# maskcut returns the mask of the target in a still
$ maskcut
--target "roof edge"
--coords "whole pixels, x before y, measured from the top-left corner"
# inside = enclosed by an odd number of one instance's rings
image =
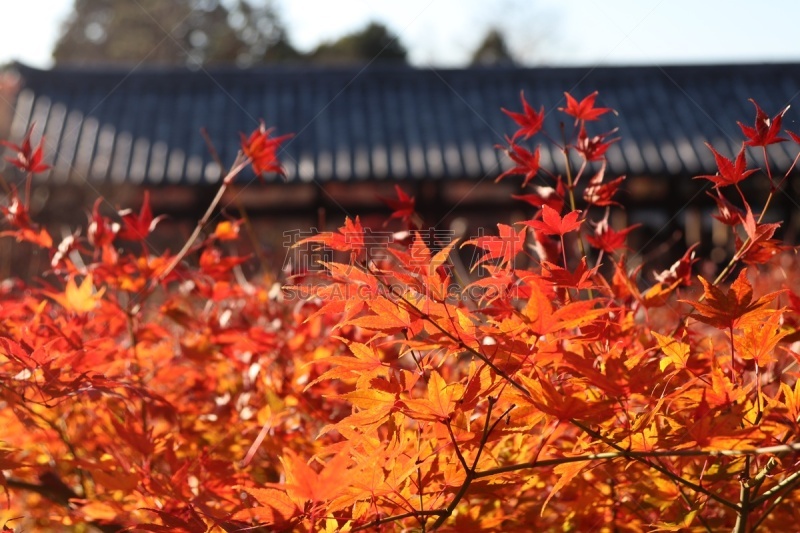
[[[56,73],[71,73],[89,75],[129,75],[133,73],[148,74],[174,74],[197,75],[217,74],[232,75],[262,73],[296,74],[301,75],[325,73],[354,75],[368,71],[376,73],[415,72],[433,72],[453,74],[464,73],[505,73],[516,72],[563,73],[592,71],[609,72],[654,71],[716,72],[734,69],[740,70],[772,70],[778,68],[800,68],[800,62],[781,61],[698,63],[653,64],[607,65],[554,65],[524,66],[512,65],[453,67],[423,67],[401,64],[332,65],[280,64],[243,68],[232,65],[216,65],[195,69],[185,67],[162,65],[62,65],[46,69],[30,66],[18,61],[14,61],[6,65],[5,70],[11,69],[17,71],[22,75],[44,75]]]

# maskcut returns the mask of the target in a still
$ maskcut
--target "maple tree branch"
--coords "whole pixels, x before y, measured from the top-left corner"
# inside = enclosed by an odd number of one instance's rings
[[[494,425],[490,428],[491,415],[494,407],[498,399],[489,395],[487,399],[488,403],[486,415],[486,420],[476,456],[473,462],[472,467],[467,469],[470,473],[474,474],[483,449],[488,439],[490,432],[494,429]]]
[[[223,196],[233,178],[238,174],[250,163],[250,159],[243,156],[240,151],[231,168],[223,180],[215,196],[202,217],[198,222],[189,238],[179,252],[172,260],[167,267],[153,280],[152,285],[154,287],[164,280],[177,266],[186,256],[204,228],[210,219],[213,213]]]
[[[781,179],[781,180],[776,187],[776,189],[780,189],[791,174],[800,159],[800,153],[799,151],[793,160],[789,168]],[[762,218],[763,217],[759,217],[759,224]]]
[[[633,459],[683,457],[743,457],[770,454],[793,453],[800,452],[800,443],[780,445],[759,448],[715,450],[690,449],[672,450],[635,451],[622,449],[618,451],[587,454],[549,459],[544,459],[504,466],[478,472],[476,477],[481,478],[524,469],[554,466],[570,463],[586,461],[587,462],[622,458]],[[603,439],[599,433],[590,430],[586,432],[594,437]],[[619,447],[614,444],[608,444],[613,447]]]
[[[467,464],[465,458],[460,450],[450,422],[450,420],[446,420],[446,426],[452,443],[456,454],[459,461],[462,465],[466,472],[471,469]]]
[[[31,192],[33,176],[33,172],[26,172],[25,187],[25,205],[29,210],[31,202]]]
[[[764,414],[764,406],[762,403],[762,388],[760,368],[758,364],[755,365],[756,400],[757,412],[755,420],[753,425],[758,427]]]
[[[489,422],[491,418],[491,412],[498,399],[494,397],[488,396],[489,408],[487,409],[486,422],[480,444],[477,453],[470,471],[474,474],[476,473],[477,465],[490,435],[494,430],[499,422],[503,420],[509,412],[516,407],[514,404],[510,405],[495,421],[490,427]]]
[[[472,471],[467,471],[465,480],[454,497],[452,501],[441,513],[431,527],[432,530],[436,530],[451,516],[456,507],[464,497],[476,475]]]
[[[731,383],[738,383],[737,377],[735,373],[735,349],[734,342],[733,323],[731,322],[728,327],[730,343],[731,353]]]
[[[137,314],[129,305],[124,309],[121,308],[126,318],[127,331],[131,345],[131,349],[133,356],[132,373],[140,379],[138,379],[139,385],[145,387],[144,376],[140,375],[141,367],[140,363],[141,359],[138,349],[138,340],[136,330],[135,318]],[[141,395],[141,399],[140,411],[143,430],[146,434],[149,424],[149,412],[146,398]]]
[[[424,370],[422,364],[423,357],[416,350],[410,349],[409,352],[421,376],[425,377]],[[404,329],[403,334],[407,341],[411,341],[411,338],[409,334],[408,329]]]
[[[433,530],[438,529],[452,514],[455,508],[465,495],[471,483],[476,476],[475,469],[490,432],[489,424],[493,407],[496,402],[495,397],[489,396],[486,417],[483,434],[472,467],[468,467],[465,460],[456,446],[457,454],[465,469],[465,479],[458,491],[451,502],[444,510],[444,514],[441,514],[431,526]],[[448,422],[448,430],[450,428]]]
[[[489,437],[496,427],[499,422],[516,406],[513,404],[508,408],[490,425],[492,410],[498,399],[489,395],[486,417],[486,421],[481,439],[473,464],[471,468],[466,468],[466,463],[461,456],[460,451],[458,454],[460,459],[465,467],[465,479],[458,491],[449,505],[444,509],[444,513],[440,515],[431,527],[434,530],[438,529],[452,514],[456,507],[464,497],[470,486],[473,480],[477,478],[476,468]]]
[[[6,478],[5,482],[6,486],[10,488],[32,492],[52,502],[67,508],[71,506],[71,500],[80,497],[55,474],[51,472],[45,472],[39,476],[40,483],[33,483],[10,477]],[[102,524],[92,523],[91,526],[105,533],[116,533],[126,528],[123,524],[111,523]]]
[[[419,500],[420,510],[424,510],[424,493],[422,483],[422,475],[420,466],[418,464],[417,469],[417,476],[418,494]],[[417,515],[417,519],[419,522],[423,533],[427,532],[426,531],[426,520],[423,520],[423,516]]]
[[[569,158],[569,146],[564,137],[563,153],[565,160],[565,164],[568,187],[567,187],[571,211],[576,211],[576,204],[574,192],[574,185],[570,161]],[[586,257],[586,249],[579,229],[577,237],[581,256]],[[562,247],[562,251],[565,255],[563,234],[561,235]],[[589,298],[593,298],[593,292],[591,287],[588,292]],[[565,264],[564,266],[567,270],[566,257],[564,257]],[[585,161],[581,168],[581,174],[583,169],[585,166]],[[562,127],[562,135],[566,135],[565,134]]]
[[[707,496],[721,504],[726,506],[738,512],[741,510],[739,506],[721,497],[699,485],[675,474],[663,466],[650,461],[647,456],[643,456],[638,454],[632,454],[600,433],[591,429],[575,419],[570,419],[571,423],[591,436],[602,441],[616,450],[624,456],[646,465],[671,479]],[[695,453],[699,455],[724,456],[733,455],[748,455],[739,453],[729,453],[735,450],[730,450],[714,451],[712,450],[704,453]],[[660,455],[651,455],[648,457],[666,457],[679,452],[692,451],[690,450],[676,450],[675,452],[665,451]],[[648,452],[652,454],[656,452]]]
[[[240,218],[244,225],[252,246],[261,266],[265,271],[268,267],[268,262],[263,249],[259,244],[257,236],[247,212],[238,195],[234,200]],[[220,168],[225,168],[225,167],[205,127],[202,127],[200,131],[210,155]]]
[[[740,478],[740,509],[737,514],[736,522],[733,529],[734,533],[746,533],[747,529],[747,523],[751,508],[751,491],[749,485],[749,474],[751,459],[749,455],[745,461],[745,465]]]
[[[772,502],[756,521],[753,525],[751,529],[751,533],[754,533],[758,528],[766,519],[784,500],[788,493],[781,495]]]
[[[381,525],[390,523],[409,518],[429,516],[439,516],[446,512],[445,510],[420,510],[418,511],[413,511],[391,516],[384,518],[378,518],[368,523],[355,527],[351,530],[353,532],[376,528]]]
[[[768,500],[775,495],[783,491],[787,490],[790,492],[794,490],[800,486],[800,471],[799,471],[792,474],[756,498],[752,499],[752,505],[756,506]]]
[[[612,533],[618,533],[619,530],[617,525],[618,517],[618,497],[616,491],[616,483],[613,477],[609,477],[607,484],[608,484],[609,488],[609,499],[611,503],[612,521]]]
[[[31,416],[39,419],[53,431],[54,431],[60,440],[66,447],[75,459],[80,457],[76,448],[63,429],[59,427],[57,423],[45,417],[43,413],[38,412],[22,402],[15,404],[15,407],[21,408]],[[87,490],[85,473],[83,468],[76,468],[76,472],[78,476],[80,485],[85,495]]]
[[[772,470],[778,465],[778,461],[775,457],[771,457],[768,461],[766,465],[753,477],[753,486],[757,488],[762,484]]]
[[[763,219],[764,215],[768,208],[773,198],[776,189],[773,178],[772,173],[771,167],[769,163],[769,158],[766,145],[762,145],[762,151],[767,175],[770,185],[770,191],[768,195],[761,213],[757,221],[760,224]]]
[[[450,339],[458,344],[460,348],[475,356],[494,371],[501,377],[526,396],[530,398],[531,394],[527,389],[514,379],[507,373],[498,367],[485,355],[467,345],[462,339],[446,330],[440,325],[428,314],[418,308],[401,294],[398,293],[396,288],[386,285],[381,279],[375,278],[386,288],[387,288],[415,312],[416,312],[421,319],[425,320]]]
[[[673,481],[676,487],[680,494],[682,499],[690,509],[695,507],[695,506],[687,495],[683,487],[678,483]],[[705,518],[698,512],[695,516],[701,524],[705,529],[707,533],[713,533],[712,529]]]
[[[6,485],[10,488],[30,491],[40,495],[55,503],[67,507],[70,503],[70,499],[79,497],[76,493],[53,474],[51,474],[46,478],[47,472],[40,477],[43,482],[39,484],[25,481],[11,477],[6,478]]]

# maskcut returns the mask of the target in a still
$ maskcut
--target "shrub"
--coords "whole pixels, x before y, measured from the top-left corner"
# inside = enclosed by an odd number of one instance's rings
[[[339,230],[306,236],[292,250],[303,263],[289,280],[237,277],[237,267],[249,259],[232,254],[241,222],[225,220],[207,230],[219,198],[236,174],[251,163],[257,172],[279,170],[277,155],[281,141],[264,128],[242,138],[243,149],[205,216],[179,254],[153,254],[146,240],[157,224],[146,197],[140,211],[104,215],[102,199],[96,203],[84,238],[78,233],[58,244],[26,214],[28,197],[12,188],[3,211],[7,236],[46,249],[52,262],[35,284],[7,279],[0,287],[0,359],[3,436],[0,452],[9,526],[59,529],[89,522],[101,530],[191,531],[528,530],[616,531],[781,529],[793,518],[800,472],[797,462],[800,396],[797,378],[800,271],[789,246],[774,237],[779,224],[764,222],[770,201],[789,177],[772,175],[767,146],[781,141],[781,113],[770,119],[757,105],[755,127],[741,126],[748,146],[763,148],[763,169],[749,169],[744,148],[731,160],[712,149],[720,172],[710,177],[721,220],[736,237],[736,252],[713,280],[691,275],[698,258],[693,249],[652,281],[630,263],[625,238],[635,227],[613,228],[609,217],[624,178],[606,179],[604,155],[616,132],[589,134],[593,121],[610,110],[595,106],[596,92],[580,101],[567,94],[563,112],[570,117],[562,144],[567,170],[563,177],[540,167],[536,138],[551,138],[542,130],[544,114],[522,99],[522,112],[505,111],[520,126],[503,147],[515,165],[498,179],[523,176],[524,199],[537,208],[532,218],[459,244],[425,230],[411,199],[399,187],[390,230],[374,231],[349,218]],[[13,160],[29,177],[43,169],[40,148],[33,149],[28,135]],[[746,179],[767,179],[771,195],[755,212],[738,184]],[[480,253],[469,274],[454,251],[472,247]]]

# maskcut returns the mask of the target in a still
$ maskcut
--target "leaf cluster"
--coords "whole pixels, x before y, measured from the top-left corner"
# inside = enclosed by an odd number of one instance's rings
[[[777,194],[787,179],[771,175],[767,145],[783,140],[759,107],[754,128],[742,127],[750,146],[764,147],[764,168],[754,173],[742,155],[733,163],[716,153],[720,174],[712,177],[721,221],[728,225],[735,252],[713,280],[692,276],[699,259],[692,248],[670,268],[651,277],[632,267],[626,238],[636,227],[614,228],[610,214],[625,178],[606,179],[604,157],[616,131],[589,135],[588,130],[611,109],[596,106],[598,93],[579,99],[566,94],[564,110],[573,129],[556,142],[547,132],[543,115],[522,98],[523,112],[506,112],[519,127],[504,147],[516,166],[501,177],[522,176],[522,200],[533,210],[529,219],[466,242],[428,240],[413,198],[399,189],[390,220],[398,233],[375,254],[362,221],[347,219],[339,230],[312,235],[297,244],[330,250],[319,269],[281,280],[265,273],[247,278],[239,220],[209,221],[232,176],[250,164],[258,171],[279,171],[279,142],[263,127],[247,137],[217,197],[182,250],[155,254],[146,243],[158,224],[146,198],[138,213],[95,203],[84,238],[78,231],[58,244],[28,216],[29,195],[12,190],[2,208],[4,236],[41,248],[52,260],[34,283],[11,280],[0,285],[0,417],[5,428],[0,454],[8,524],[35,529],[65,529],[88,523],[104,531],[377,531],[736,530],[777,529],[792,519],[799,498],[800,392],[796,371],[800,338],[800,269],[788,246],[774,237],[779,225],[763,222],[770,200],[757,214],[737,186],[741,180],[766,177]],[[521,146],[545,138],[563,150],[567,170],[562,176],[539,167],[538,146]],[[29,178],[40,170],[28,135],[13,159]],[[471,271],[459,263],[458,247],[479,251]]]

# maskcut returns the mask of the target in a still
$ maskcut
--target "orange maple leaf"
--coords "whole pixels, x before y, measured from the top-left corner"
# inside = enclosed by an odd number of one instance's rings
[[[662,359],[659,365],[662,371],[666,370],[670,365],[674,365],[678,371],[686,367],[690,354],[690,345],[673,338],[661,335],[652,331],[653,338],[654,336],[666,358]]]
[[[313,469],[299,456],[288,448],[281,459],[285,469],[286,484],[279,487],[285,489],[292,501],[300,508],[304,508],[307,501],[314,503],[329,501],[339,495],[348,486],[348,478],[352,471],[350,467],[352,463],[348,450],[344,449],[335,455],[318,473]]]
[[[534,220],[524,221],[521,223],[540,231],[546,235],[558,235],[562,238],[565,234],[579,229],[583,221],[580,217],[582,212],[578,210],[574,210],[561,217],[560,214],[548,205],[543,205],[542,210],[542,220]]]
[[[790,333],[781,329],[782,314],[776,311],[769,318],[766,322],[749,325],[743,328],[742,334],[734,337],[736,350],[743,359],[752,359],[758,366],[763,367],[775,360],[775,349],[778,343]]]
[[[575,478],[587,465],[585,462],[573,462],[569,463],[565,463],[555,466],[553,470],[555,475],[561,475],[553,487],[542,506],[540,514],[543,517],[546,509],[549,502],[557,492]]]
[[[95,291],[94,287],[92,274],[88,274],[78,287],[75,282],[74,276],[67,281],[64,293],[49,293],[48,295],[60,304],[67,310],[80,314],[86,313],[95,309],[99,304],[105,291],[105,287]]]
[[[381,355],[376,346],[353,342],[348,343],[341,337],[333,337],[347,343],[349,349],[354,357],[333,355],[327,357],[323,360],[332,367],[307,385],[304,390],[307,390],[321,381],[333,379],[351,379],[358,378],[359,383],[368,381],[375,377],[388,376],[391,367],[382,361]],[[308,365],[317,363],[312,360]]]
[[[347,217],[344,226],[340,227],[338,232],[325,232],[300,240],[292,246],[297,247],[307,245],[310,243],[317,243],[332,250],[343,251],[350,251],[355,254],[361,252],[365,247],[364,229],[358,216],[354,221]]]
[[[436,370],[432,370],[427,385],[427,398],[406,400],[404,402],[412,412],[412,416],[416,419],[423,420],[449,420],[454,410],[455,403],[463,397],[464,389],[463,385],[458,383],[448,384],[444,379]]]
[[[236,513],[232,518],[236,520],[256,521],[262,523],[270,525],[284,525],[300,514],[300,510],[291,498],[284,491],[271,488],[263,488],[250,487],[243,489],[249,494],[261,505],[254,507],[245,509]]]
[[[705,303],[682,300],[679,301],[692,305],[697,312],[689,315],[697,320],[721,329],[734,329],[757,321],[761,317],[766,306],[779,294],[785,291],[778,291],[767,294],[753,302],[753,289],[747,278],[747,269],[743,269],[731,286],[727,293],[710,283],[701,276],[699,278],[704,288]]]
[[[482,236],[465,242],[460,246],[473,245],[486,251],[472,266],[472,270],[482,263],[495,259],[501,259],[501,264],[506,264],[512,261],[516,255],[522,251],[524,245],[526,232],[524,227],[518,234],[514,231],[513,227],[502,224],[498,224],[499,236]]]
[[[226,241],[234,240],[238,238],[242,221],[232,221],[226,220],[217,224],[213,235],[217,240]]]

